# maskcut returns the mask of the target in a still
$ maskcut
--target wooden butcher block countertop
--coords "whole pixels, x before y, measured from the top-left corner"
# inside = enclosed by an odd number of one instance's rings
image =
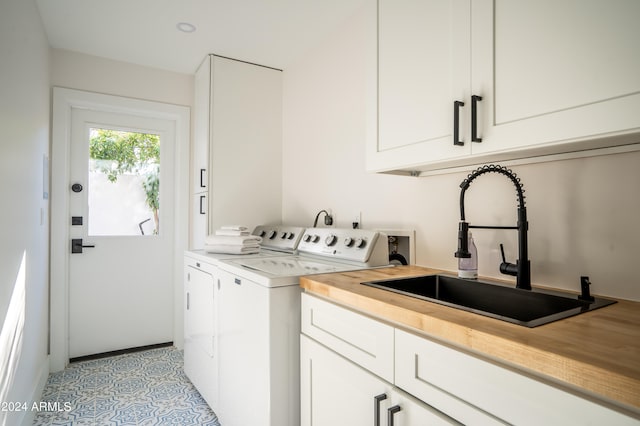
[[[550,377],[632,408],[633,412],[640,413],[640,302],[622,301],[610,306],[533,328],[525,327],[360,284],[365,281],[380,280],[423,275],[444,272],[414,265],[310,276],[300,279],[300,286],[310,292],[383,319],[424,332],[429,335],[481,354],[540,375]]]

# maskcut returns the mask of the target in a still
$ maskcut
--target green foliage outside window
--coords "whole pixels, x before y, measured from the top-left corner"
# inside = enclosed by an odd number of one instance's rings
[[[126,173],[134,173],[144,176],[143,186],[146,196],[146,204],[152,211],[154,215],[155,225],[154,233],[157,234],[159,230],[159,181],[160,147],[159,135],[102,129],[92,129],[90,139],[90,158],[96,160],[109,160],[107,161],[96,161],[97,169],[104,173],[111,182],[116,182],[119,175]]]

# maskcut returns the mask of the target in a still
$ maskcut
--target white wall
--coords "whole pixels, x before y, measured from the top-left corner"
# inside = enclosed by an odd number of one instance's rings
[[[451,270],[456,270],[457,224],[459,220],[459,184],[467,173],[456,173],[420,178],[367,174],[365,170],[365,105],[364,14],[360,11],[338,29],[334,35],[284,71],[283,222],[310,226],[318,210],[332,208],[339,227],[349,227],[354,213],[362,212],[362,224],[364,228],[411,229],[416,230],[416,264]],[[529,245],[533,283],[578,291],[580,275],[590,275],[593,293],[636,300],[640,300],[636,266],[640,236],[640,228],[636,219],[640,210],[640,152],[512,167],[525,185],[530,228]],[[468,222],[485,225],[516,225],[516,194],[513,185],[502,176],[485,175],[476,180],[467,192],[466,213]],[[516,231],[475,230],[474,235],[479,253],[479,274],[486,276],[508,278],[499,273],[499,243],[504,241],[508,259],[514,262],[517,255]]]
[[[24,402],[30,405],[34,399],[38,399],[48,373],[47,345],[48,321],[48,201],[43,198],[43,158],[49,155],[49,124],[50,102],[49,75],[49,47],[34,0],[3,0],[0,4],[0,192],[2,203],[0,210],[0,375],[0,401]],[[0,411],[0,424],[18,424],[23,420],[30,424],[34,412],[6,411]],[[24,257],[24,275],[19,272]]]
[[[193,75],[184,74],[161,70],[60,49],[52,49],[51,66],[51,85],[62,87],[120,96],[187,106],[191,107],[193,103]]]

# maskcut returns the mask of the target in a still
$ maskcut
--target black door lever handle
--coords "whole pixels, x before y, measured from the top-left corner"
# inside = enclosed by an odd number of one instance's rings
[[[72,239],[71,242],[71,253],[83,253],[83,248],[93,248],[96,246],[94,245],[83,245],[83,243],[82,239]]]

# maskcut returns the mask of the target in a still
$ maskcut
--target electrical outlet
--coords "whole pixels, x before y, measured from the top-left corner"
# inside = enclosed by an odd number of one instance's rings
[[[325,226],[330,227],[334,227],[336,222],[331,209],[326,209],[327,213],[327,214],[324,219],[324,222]]]
[[[352,221],[352,226],[354,229],[358,228],[362,228],[361,213],[362,212],[356,212],[358,213],[354,214]]]

